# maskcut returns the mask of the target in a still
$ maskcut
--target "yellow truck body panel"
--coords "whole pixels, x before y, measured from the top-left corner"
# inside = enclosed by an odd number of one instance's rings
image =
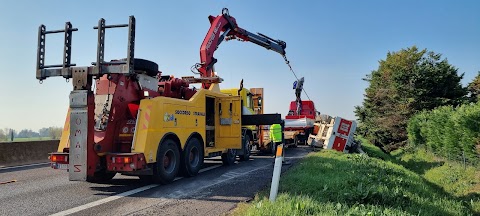
[[[229,149],[242,149],[241,101],[239,96],[233,96],[220,92],[218,84],[212,84],[209,90],[203,89],[199,89],[195,95],[189,100],[180,99],[165,97],[157,97],[149,99],[144,99],[140,101],[139,112],[133,139],[132,150],[133,153],[143,153],[148,164],[156,162],[158,147],[161,141],[169,136],[177,138],[181,149],[183,149],[187,141],[194,134],[198,134],[203,138],[205,157],[210,153],[219,152],[225,153]],[[207,146],[206,133],[206,115],[207,98],[212,98],[214,110],[213,112],[215,136],[213,146]],[[58,152],[63,152],[64,148],[69,148],[70,122],[69,118],[70,112],[69,110],[65,123],[64,128],[58,149]]]

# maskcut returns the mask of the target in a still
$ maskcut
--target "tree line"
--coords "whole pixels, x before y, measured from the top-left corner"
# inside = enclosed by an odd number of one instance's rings
[[[441,146],[446,141],[436,135],[447,134],[451,135],[449,143],[444,145],[449,147],[436,148],[444,152],[463,153],[468,149],[468,155],[472,157],[479,155],[472,143],[466,144],[467,140],[480,140],[480,129],[476,123],[472,127],[472,122],[480,122],[480,115],[476,115],[477,108],[480,112],[480,105],[475,104],[480,94],[480,72],[475,79],[466,86],[462,86],[461,81],[464,75],[459,73],[457,68],[449,63],[441,54],[412,46],[395,52],[388,52],[385,59],[380,60],[378,67],[363,79],[369,84],[364,93],[364,99],[361,105],[355,107],[355,113],[359,122],[358,133],[386,152],[405,147],[409,144],[424,145],[428,142],[432,146]],[[466,133],[466,127],[474,128],[475,132]],[[437,138],[427,141],[427,137],[431,138],[437,136]]]
[[[442,157],[452,160],[462,162],[468,161],[472,164],[476,164],[479,162],[480,148],[480,102],[475,103],[465,104],[456,107],[450,106],[444,106],[436,108],[431,111],[423,111],[413,116],[408,123],[408,128],[407,126],[409,144],[412,146],[424,146],[429,150]]]
[[[16,138],[42,138],[59,139],[61,136],[63,129],[62,127],[45,127],[38,130],[39,131],[34,131],[30,129],[23,129],[19,131],[14,130],[10,128],[8,128],[0,129],[0,141],[11,141],[15,139]]]

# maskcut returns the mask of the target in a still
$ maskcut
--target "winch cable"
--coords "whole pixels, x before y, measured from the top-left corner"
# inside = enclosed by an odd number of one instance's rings
[[[283,55],[285,62],[289,67],[290,71],[292,72],[295,77],[298,82],[299,80],[289,61],[286,56],[287,55]],[[311,101],[311,100],[305,89],[306,88],[302,88],[303,91],[309,100]]]

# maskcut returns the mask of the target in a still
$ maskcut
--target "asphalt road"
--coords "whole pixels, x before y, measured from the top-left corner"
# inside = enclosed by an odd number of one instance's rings
[[[96,184],[85,182],[76,182],[68,181],[68,175],[65,171],[54,170],[43,164],[24,167],[0,169],[0,215],[65,215],[69,214],[78,215],[212,215],[218,215],[226,213],[232,209],[240,202],[246,201],[252,198],[256,192],[267,186],[271,181],[273,169],[273,156],[252,156],[251,160],[246,162],[240,162],[232,166],[221,166],[220,159],[207,160],[205,167],[198,176],[191,178],[180,178],[168,185],[154,185],[140,182],[137,177],[130,177],[117,174],[113,180],[107,184]],[[285,169],[291,166],[299,159],[305,156],[310,150],[304,146],[294,149],[287,149],[285,155],[291,165],[284,166]]]

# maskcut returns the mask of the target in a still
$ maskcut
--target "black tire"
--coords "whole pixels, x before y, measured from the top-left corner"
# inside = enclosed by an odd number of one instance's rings
[[[267,144],[266,144],[263,149],[259,147],[258,146],[259,152],[259,153],[264,154],[270,154],[272,150],[271,146],[271,142]]]
[[[134,60],[134,70],[136,70],[145,71],[148,76],[152,76],[153,77],[157,75],[158,71],[158,64],[157,64],[154,62],[148,60],[136,58]],[[126,58],[120,60],[125,61],[126,61]]]
[[[244,136],[242,140],[243,144],[242,145],[243,155],[240,155],[239,157],[240,161],[248,161],[250,159],[251,151],[250,141],[250,137],[248,134]]]
[[[228,149],[227,153],[222,153],[221,157],[222,159],[223,165],[229,166],[234,164],[236,159],[236,150],[232,149]]]
[[[270,148],[271,152],[270,153],[275,156],[276,154],[277,144],[273,142],[272,141],[270,145],[272,146]]]
[[[353,143],[350,148],[349,151],[349,153],[357,153],[358,151],[359,146],[358,143],[354,142]]]
[[[177,175],[180,169],[180,154],[177,145],[174,141],[170,139],[165,139],[160,145],[157,152],[157,161],[154,166],[153,173],[153,178],[154,182],[162,184],[167,184],[173,181]]]
[[[195,138],[191,138],[187,143],[182,153],[181,161],[182,175],[186,177],[191,177],[196,176],[202,167],[203,166],[204,158],[204,152],[203,147],[199,139]]]
[[[87,181],[93,183],[105,183],[111,180],[117,174],[115,173],[111,173],[103,171],[99,171],[95,172],[93,177],[87,177]]]
[[[293,145],[290,146],[293,148],[297,148],[298,146],[298,141],[299,143],[298,138],[296,135],[294,138]]]

